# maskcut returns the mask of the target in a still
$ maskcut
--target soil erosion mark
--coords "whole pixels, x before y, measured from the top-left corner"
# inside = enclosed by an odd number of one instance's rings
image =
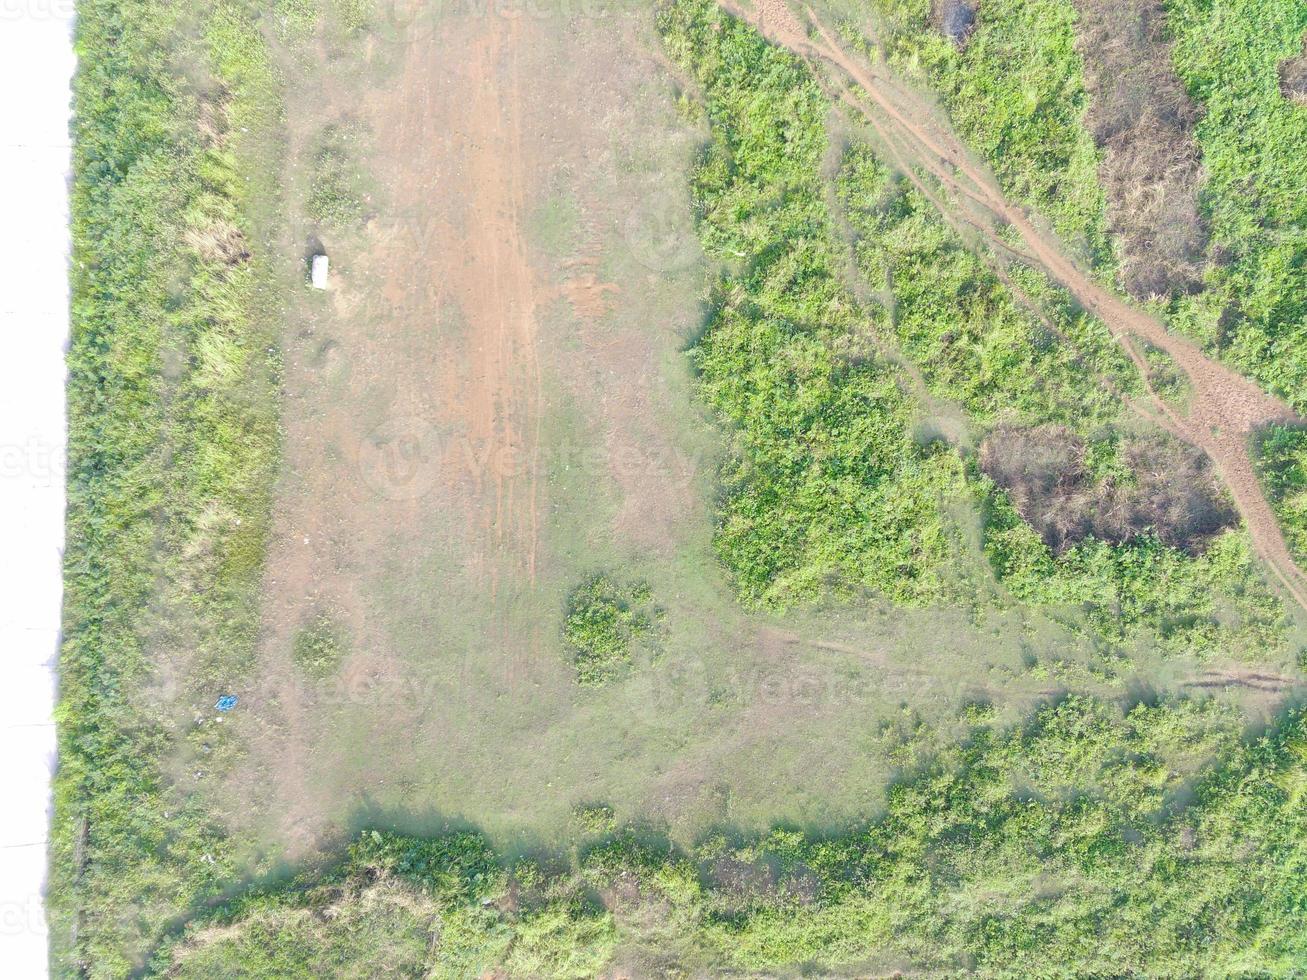
[[[1301,606],[1307,609],[1307,579],[1292,558],[1279,525],[1257,479],[1250,450],[1250,434],[1267,424],[1299,421],[1291,409],[1246,378],[1207,356],[1196,344],[1169,332],[1161,322],[1134,308],[1096,282],[1069,259],[1050,233],[1038,229],[1024,210],[1012,204],[927,103],[881,65],[867,66],[845,52],[809,7],[803,8],[812,29],[810,34],[784,0],[760,0],[751,11],[730,0],[718,0],[727,13],[750,22],[768,38],[810,62],[834,67],[851,86],[840,94],[844,101],[857,110],[903,165],[910,158],[904,175],[921,186],[916,167],[938,181],[952,198],[924,191],[950,222],[960,221],[978,230],[994,248],[1040,266],[1073,295],[1085,309],[1102,319],[1139,364],[1128,337],[1145,341],[1167,353],[1189,378],[1192,395],[1185,415],[1155,399],[1160,423],[1179,437],[1203,450],[1215,463],[1248,527],[1255,549]],[[1017,233],[1027,252],[1016,251],[999,234],[1004,225]]]

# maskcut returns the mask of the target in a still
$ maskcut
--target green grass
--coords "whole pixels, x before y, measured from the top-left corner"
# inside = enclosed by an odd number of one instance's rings
[[[1272,426],[1259,435],[1256,458],[1263,487],[1279,521],[1289,547],[1299,565],[1307,564],[1307,430],[1294,427]]]
[[[313,161],[313,178],[307,201],[307,208],[314,221],[328,228],[345,228],[358,223],[365,216],[366,206],[364,180],[356,160],[356,154],[361,135],[355,127],[333,125],[326,128],[320,137],[318,150]]]
[[[1084,435],[1104,466],[1124,466],[1110,451],[1123,420],[1122,398],[1140,394],[1140,378],[1101,322],[1074,307],[1064,293],[1035,271],[1013,266],[1007,274],[1026,296],[1022,301],[949,227],[929,202],[859,145],[847,151],[838,182],[840,202],[855,236],[854,259],[864,282],[889,294],[884,304],[859,307],[844,284],[846,250],[833,231],[823,178],[828,102],[804,65],[706,4],[684,3],[668,9],[662,24],[669,49],[700,83],[714,139],[693,179],[702,246],[729,269],[715,286],[717,305],[693,354],[703,396],[731,427],[737,449],[723,476],[727,488],[716,544],[744,602],[777,608],[826,596],[872,592],[906,604],[957,597],[946,567],[959,564],[959,546],[942,507],[950,499],[981,507],[986,555],[1002,583],[1021,602],[1082,608],[1084,628],[1109,645],[1129,644],[1150,631],[1173,653],[1268,649],[1283,643],[1287,624],[1281,606],[1260,577],[1244,534],[1231,533],[1198,559],[1146,537],[1118,547],[1090,539],[1056,558],[994,486],[947,444],[918,445],[912,434],[917,405],[880,351],[884,336],[918,370],[929,393],[960,405],[981,433],[997,425],[1063,424]]]
[[[275,292],[267,251],[279,177],[279,89],[252,6],[216,0],[196,20],[160,0],[83,0],[79,27],[67,597],[49,902],[55,975],[288,976],[381,975],[591,977],[621,966],[638,976],[808,971],[1098,975],[1291,975],[1305,960],[1304,718],[1291,713],[1259,741],[1241,741],[1242,717],[1206,702],[1172,701],[1130,708],[1070,697],[1011,730],[997,730],[984,703],[967,704],[968,738],[945,742],[912,707],[885,725],[812,730],[852,759],[888,757],[903,769],[882,815],[833,832],[718,833],[680,850],[647,826],[614,827],[633,807],[631,785],[663,785],[670,754],[730,716],[712,701],[664,711],[655,668],[591,693],[583,740],[552,742],[518,771],[502,755],[522,739],[565,731],[538,683],[498,715],[494,651],[469,660],[432,689],[469,705],[452,723],[492,731],[493,740],[415,756],[405,731],[392,760],[409,782],[387,802],[485,800],[485,761],[548,793],[593,763],[613,802],[554,800],[565,848],[509,859],[469,832],[419,838],[364,831],[337,867],[229,897],[250,865],[238,862],[206,772],[231,764],[242,748],[211,711],[217,693],[246,693],[258,624],[257,591],[277,462],[277,318],[258,297]],[[660,20],[670,51],[696,80],[713,134],[693,183],[700,239],[718,265],[706,329],[692,351],[700,393],[733,433],[715,542],[747,604],[773,608],[871,591],[910,604],[957,598],[958,537],[947,508],[983,505],[986,549],[1006,588],[1027,602],[1083,604],[1095,633],[1117,642],[1150,627],[1174,650],[1264,651],[1280,641],[1279,610],[1260,582],[1241,533],[1228,534],[1198,561],[1148,543],[1118,550],[1091,543],[1057,559],[951,447],[913,438],[920,406],[885,346],[905,350],[932,392],[963,405],[974,425],[1059,420],[1089,435],[1117,424],[1112,404],[973,258],[859,150],[838,200],[825,177],[828,102],[802,65],[699,0],[682,0]],[[563,593],[596,558],[578,533],[571,568],[548,599],[523,601],[534,621],[557,622],[584,681],[620,674],[660,629],[647,591],[605,576]],[[1013,166],[1081,159],[1070,117],[1053,105],[1012,119]],[[1063,305],[1044,282],[1021,279],[1097,370],[1128,383],[1098,325]],[[887,272],[899,317],[854,299],[834,208],[865,221],[856,261]],[[1021,184],[1032,200],[1065,197],[1059,225],[1093,252],[1096,218],[1079,178],[1066,185]],[[744,751],[722,764],[744,787],[725,814],[757,816],[754,785],[795,760],[793,743],[774,738],[783,755],[761,765]],[[725,599],[699,622],[667,623],[700,663],[741,626]],[[1265,453],[1282,515],[1293,513],[1299,446],[1286,435]],[[293,651],[312,674],[342,655],[335,624],[313,620]],[[452,586],[427,616],[403,619],[427,655],[432,624],[472,633]],[[716,587],[708,563],[691,585],[656,564],[658,594],[691,609],[676,590]],[[1116,474],[1120,461],[1107,437],[1091,444],[1094,472]],[[522,807],[504,806],[484,817],[520,842]],[[1011,7],[1062,30],[1053,7]],[[433,594],[404,567],[405,601]],[[1005,92],[997,54],[976,61]],[[567,757],[581,741],[613,752]],[[374,742],[349,748],[376,765]],[[1070,65],[1055,45],[1041,65]]]
[[[627,827],[577,852],[505,867],[474,833],[419,840],[366,831],[334,872],[251,895],[192,923],[155,961],[156,976],[374,974],[381,962],[398,975],[465,977],[498,970],[504,977],[591,977],[613,964],[617,949],[635,974],[676,976],[797,969],[950,973],[973,970],[989,976],[1074,975],[1294,975],[1307,953],[1302,917],[1307,904],[1307,714],[1290,714],[1260,740],[1242,742],[1237,715],[1204,702],[1176,701],[1125,709],[1073,696],[1039,711],[1027,724],[1005,731],[977,723],[965,743],[940,746],[891,791],[887,813],[859,830],[818,838],[785,828],[751,839],[714,835],[684,853],[643,828]]]
[[[1029,426],[1054,422],[1090,436],[1121,420],[1125,410],[1121,398],[1143,393],[1136,370],[1102,322],[1073,306],[1068,296],[1034,271],[1015,266],[1007,273],[1038,306],[1044,318],[1030,311],[943,219],[937,209],[905,179],[896,176],[865,146],[854,146],[844,160],[839,179],[842,206],[856,236],[855,254],[859,271],[868,284],[884,285],[892,296],[894,316],[880,319],[892,331],[899,348],[920,370],[931,394],[958,403],[977,424],[986,428],[1002,423]]]
[[[205,742],[216,758],[232,750],[220,726],[178,726],[172,707],[161,707],[155,690],[161,671],[174,674],[178,701],[210,715],[216,695],[240,688],[258,627],[256,597],[267,525],[268,493],[278,462],[274,333],[255,296],[267,268],[249,253],[245,207],[250,191],[235,150],[242,127],[255,133],[277,110],[267,99],[273,84],[260,39],[238,3],[214,4],[204,37],[194,40],[176,5],[146,0],[86,0],[79,5],[76,40],[80,66],[74,84],[72,337],[69,355],[69,458],[64,645],[60,658],[59,767],[56,775],[49,897],[53,974],[121,977],[131,969],[170,919],[217,893],[232,872],[228,852],[200,794],[169,782],[164,769]],[[201,92],[178,66],[209,64],[222,86]],[[201,114],[210,120],[211,136],[196,131]]]
[[[1075,8],[1069,0],[986,0],[977,17],[977,29],[961,51],[930,24],[930,0],[874,0],[872,6],[883,22],[882,49],[891,66],[935,89],[960,135],[989,164],[1006,194],[1042,213],[1076,257],[1108,273],[1115,263],[1106,230],[1105,199],[1096,174],[1100,156],[1082,119],[1087,105],[1081,61],[1075,49]]]
[[[292,647],[292,658],[297,667],[312,679],[322,679],[335,675],[346,653],[346,642],[340,627],[331,617],[321,613],[296,632]]]
[[[1307,409],[1307,166],[1302,149],[1307,143],[1307,107],[1284,99],[1278,88],[1278,63],[1299,53],[1307,26],[1307,8],[1293,0],[1221,0],[1169,0],[1166,5],[1175,43],[1173,57],[1178,74],[1205,113],[1195,131],[1208,178],[1203,190],[1204,206],[1210,216],[1212,239],[1229,260],[1209,271],[1205,292],[1176,309],[1176,322],[1217,350],[1232,365],[1284,396],[1300,411]]]
[[[693,353],[701,395],[731,427],[734,451],[722,474],[726,489],[716,544],[745,604],[780,607],[829,595],[880,594],[901,602],[923,603],[949,594],[948,570],[956,545],[942,506],[963,491],[961,463],[950,450],[913,441],[914,403],[875,346],[870,311],[861,308],[841,279],[844,259],[825,197],[820,165],[827,148],[827,100],[803,64],[734,19],[720,18],[711,4],[681,3],[665,10],[660,23],[669,52],[701,85],[713,139],[692,181],[699,236],[706,253],[729,268],[714,285],[714,311]]]
[[[1201,201],[1218,261],[1208,268],[1201,293],[1175,299],[1167,312],[1172,324],[1302,410],[1307,407],[1307,235],[1307,171],[1300,148],[1307,142],[1307,107],[1285,99],[1278,89],[1278,64],[1300,53],[1307,11],[1292,0],[1168,0],[1166,7],[1175,70],[1204,114],[1194,130],[1206,176]],[[883,48],[892,66],[933,87],[961,135],[990,164],[1006,192],[1045,215],[1076,255],[1107,274],[1114,265],[1104,217],[1104,198],[1096,177],[1099,155],[1082,121],[1087,102],[1081,63],[1074,47],[1076,13],[1071,0],[1004,0],[983,4],[975,34],[960,52],[931,26],[927,0],[878,0],[873,6],[884,22]],[[850,39],[866,44],[853,30]]]
[[[931,393],[958,403],[982,432],[998,424],[1021,425],[1060,424],[1090,439],[1090,464],[1111,473],[1125,468],[1113,449],[1124,409],[1120,401],[1142,391],[1138,375],[1100,321],[1072,307],[1064,293],[1034,271],[1014,267],[1008,274],[1043,311],[1047,323],[1032,314],[943,220],[931,204],[905,180],[897,179],[864,147],[849,152],[840,179],[843,202],[857,239],[854,256],[866,281],[885,284],[892,296],[894,337],[903,352],[919,368]],[[1284,643],[1284,611],[1262,581],[1243,532],[1229,532],[1197,559],[1150,537],[1120,547],[1089,539],[1057,557],[985,477],[971,473],[979,492],[985,496],[985,550],[1000,580],[1021,602],[1084,606],[1091,631],[1111,644],[1124,644],[1148,628],[1173,652],[1214,652],[1233,648],[1261,651]]]

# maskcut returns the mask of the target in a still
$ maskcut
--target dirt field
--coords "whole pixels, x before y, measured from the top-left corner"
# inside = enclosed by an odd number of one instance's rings
[[[686,176],[705,131],[677,107],[678,83],[659,50],[651,11],[596,7],[509,15],[453,9],[437,17],[396,16],[359,37],[327,27],[284,48],[292,168],[285,180],[289,251],[296,261],[321,247],[332,257],[330,290],[295,289],[285,344],[285,458],[266,582],[259,676],[233,718],[249,748],[216,805],[262,855],[311,858],[364,822],[417,831],[468,820],[510,852],[558,839],[576,803],[611,802],[620,817],[654,820],[685,841],[711,826],[841,825],[878,808],[907,706],[939,731],[953,731],[962,704],[988,698],[1009,721],[1071,682],[1094,689],[1094,650],[1057,624],[1056,612],[853,609],[765,619],[739,610],[710,550],[720,435],[696,404],[684,349],[702,324],[708,274],[692,232]],[[565,595],[599,569],[648,582],[664,613],[662,634],[628,678],[597,690],[577,687],[559,640]],[[342,227],[315,225],[307,212],[314,148],[328,126],[352,126],[367,193],[362,220]],[[342,662],[337,676],[315,679],[295,663],[296,635],[323,616],[339,630]],[[1205,678],[1195,663],[1160,663],[1145,651],[1130,669],[1163,690]],[[1204,393],[1208,367],[1180,347],[1173,354]],[[1213,681],[1252,704],[1265,694],[1233,679]],[[1272,410],[1255,399],[1248,420]]]

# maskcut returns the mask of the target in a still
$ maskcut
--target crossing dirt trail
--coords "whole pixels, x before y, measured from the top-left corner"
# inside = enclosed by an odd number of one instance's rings
[[[833,69],[839,96],[869,124],[906,176],[940,209],[952,225],[964,224],[978,232],[994,249],[1039,267],[1069,291],[1085,309],[1104,321],[1140,367],[1143,362],[1130,339],[1144,341],[1165,352],[1187,376],[1192,394],[1183,415],[1154,397],[1156,420],[1176,436],[1203,450],[1215,463],[1250,532],[1255,549],[1299,604],[1307,609],[1307,578],[1291,556],[1279,524],[1256,476],[1250,449],[1251,434],[1267,424],[1299,421],[1293,410],[1242,376],[1207,356],[1193,343],[1168,331],[1161,322],[1134,308],[1102,286],[1070,260],[1051,234],[1036,226],[1024,210],[1006,199],[992,176],[979,165],[933,109],[881,63],[873,66],[848,53],[808,7],[803,8],[810,30],[784,0],[760,0],[749,10],[731,0],[718,0],[725,11],[754,25],[770,40],[813,64]],[[1017,234],[1024,248],[1014,248],[998,232],[1004,225]],[[937,181],[947,194],[937,193],[924,182],[922,173]]]

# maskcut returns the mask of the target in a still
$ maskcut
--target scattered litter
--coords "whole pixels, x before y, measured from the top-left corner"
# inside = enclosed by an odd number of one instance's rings
[[[324,290],[328,288],[329,257],[324,254],[319,254],[312,257],[311,274],[311,285],[317,289]]]
[[[238,697],[235,695],[223,695],[217,701],[215,705],[215,709],[222,712],[226,712],[232,710],[238,702]]]

